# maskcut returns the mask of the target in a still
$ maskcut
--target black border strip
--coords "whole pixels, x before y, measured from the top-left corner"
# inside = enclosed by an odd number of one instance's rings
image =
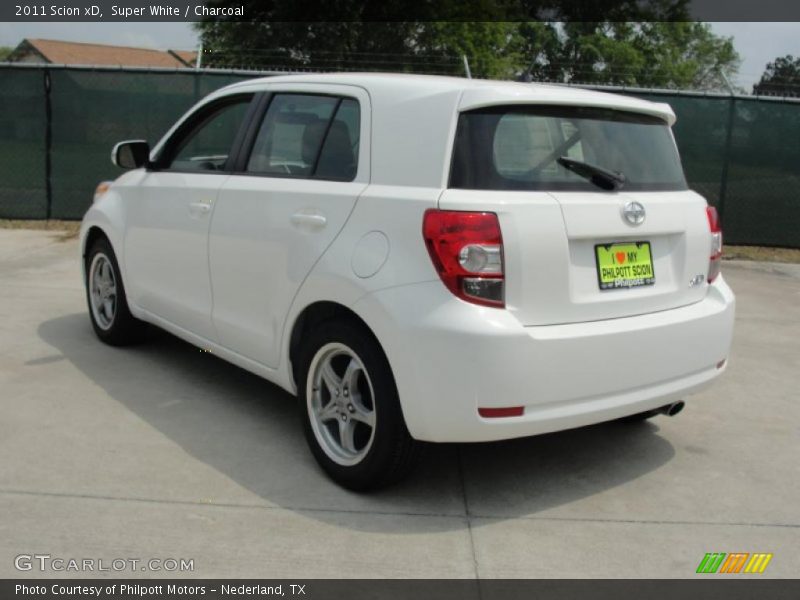
[[[185,600],[190,597],[211,600],[234,598],[291,598],[297,600],[405,600],[412,599],[463,600],[552,600],[589,599],[618,600],[622,598],[638,598],[650,600],[718,600],[723,597],[727,600],[794,600],[800,596],[800,579],[762,579],[758,576],[741,575],[722,578],[713,574],[691,579],[658,580],[646,579],[622,580],[618,579],[538,580],[471,579],[451,580],[435,579],[381,580],[347,579],[331,580],[309,579],[241,580],[143,579],[86,579],[56,580],[50,579],[0,580],[0,598],[54,599],[79,598],[158,600]],[[76,591],[70,594],[70,589],[99,589],[99,595]]]
[[[333,3],[322,0],[294,0],[292,8],[286,9],[286,3],[249,1],[245,6],[241,0],[191,0],[169,14],[153,14],[150,0],[115,0],[116,11],[112,10],[112,4],[102,4],[95,0],[71,0],[53,6],[69,8],[68,14],[51,14],[51,5],[38,3],[33,0],[17,0],[15,3],[0,3],[0,20],[13,22],[168,22],[229,21],[252,22],[337,22],[484,21],[580,21],[589,22],[626,19],[641,21],[736,21],[745,22],[768,21],[800,21],[800,3],[790,0],[620,0],[581,2],[571,0],[485,0],[481,2],[460,3],[449,0],[396,0],[392,2],[376,2],[372,0],[354,0],[350,2]],[[208,8],[217,9],[217,13],[209,13]]]

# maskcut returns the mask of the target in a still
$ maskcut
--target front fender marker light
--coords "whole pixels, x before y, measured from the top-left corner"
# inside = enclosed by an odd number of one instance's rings
[[[524,406],[516,406],[514,407],[486,408],[479,407],[478,410],[479,415],[484,418],[493,418],[516,417],[524,415]]]
[[[109,181],[101,181],[97,186],[94,193],[93,199],[93,203],[97,202],[109,189],[113,182]]]

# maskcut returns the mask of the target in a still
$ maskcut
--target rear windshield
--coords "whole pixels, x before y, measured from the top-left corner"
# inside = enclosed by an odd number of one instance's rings
[[[620,172],[625,176],[624,190],[683,190],[687,187],[677,150],[668,125],[661,119],[647,115],[600,108],[553,106],[495,107],[462,113],[459,118],[450,177],[450,188],[493,190],[599,190],[589,180],[564,167],[557,159],[565,157],[615,172]]]

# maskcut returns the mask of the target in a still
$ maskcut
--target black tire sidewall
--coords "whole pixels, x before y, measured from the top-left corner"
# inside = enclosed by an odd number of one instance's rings
[[[126,293],[120,269],[114,252],[108,240],[103,237],[94,242],[86,255],[85,262],[85,286],[87,305],[92,326],[97,336],[106,343],[113,345],[124,345],[138,341],[141,330],[141,323],[131,315],[127,304]],[[102,253],[109,259],[114,273],[115,283],[117,288],[116,311],[111,325],[107,330],[100,327],[96,321],[92,308],[91,295],[89,284],[90,280],[90,269],[95,256]]]
[[[347,488],[362,491],[381,486],[396,478],[392,470],[398,463],[397,456],[398,448],[411,442],[402,414],[395,382],[388,361],[376,340],[361,327],[349,321],[325,322],[314,330],[302,347],[299,356],[298,375],[297,379],[299,407],[305,435],[315,459],[331,478]],[[314,433],[308,408],[307,384],[311,362],[318,351],[325,345],[334,342],[344,344],[358,356],[367,372],[373,387],[376,422],[372,444],[365,458],[355,465],[346,466],[336,463],[324,451]]]

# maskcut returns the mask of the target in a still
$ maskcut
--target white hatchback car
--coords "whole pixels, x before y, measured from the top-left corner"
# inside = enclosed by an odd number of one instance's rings
[[[97,336],[118,346],[138,339],[147,321],[297,394],[309,447],[324,470],[337,482],[354,490],[390,484],[407,472],[422,442],[476,442],[534,435],[625,417],[636,419],[681,410],[681,398],[704,387],[724,370],[732,338],[735,297],[720,275],[721,233],[715,210],[687,187],[670,126],[676,120],[669,106],[631,98],[553,86],[423,76],[340,74],[274,77],[238,83],[215,92],[191,109],[152,150],[144,141],[122,142],[112,151],[115,164],[130,170],[99,191],[82,224],[81,239],[89,312]]]

